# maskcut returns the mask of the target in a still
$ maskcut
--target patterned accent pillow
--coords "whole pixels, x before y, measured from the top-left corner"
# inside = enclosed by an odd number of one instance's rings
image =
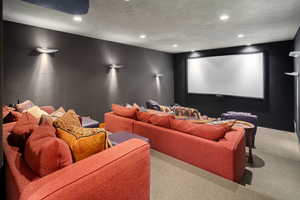
[[[22,112],[23,112],[28,109],[36,105],[32,102],[33,101],[27,100],[22,103],[16,105],[16,107],[17,111]]]
[[[69,146],[72,152],[75,161],[78,161],[109,148],[111,144],[108,139],[107,134],[107,133],[104,129],[100,128],[84,128],[75,126],[71,126],[71,130],[67,131],[63,130],[59,128],[57,130],[57,136],[64,140]]]
[[[63,107],[61,107],[55,111],[53,113],[52,112],[50,116],[52,119],[54,121],[63,116],[66,112]]]
[[[24,111],[24,113],[27,112],[29,113],[39,120],[40,120],[41,116],[44,115],[49,115],[48,113],[40,109],[40,107],[36,106],[34,106]]]
[[[73,125],[74,126],[77,127],[81,127],[81,124],[77,114],[76,114],[74,110],[68,110],[61,118],[57,119],[53,122],[53,124],[56,128],[60,128],[64,130],[72,130]]]

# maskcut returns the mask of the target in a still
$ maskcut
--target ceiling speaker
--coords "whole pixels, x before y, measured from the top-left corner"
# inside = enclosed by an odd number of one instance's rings
[[[87,14],[89,9],[89,0],[22,0],[39,6],[56,10],[66,13],[74,15],[80,15]]]

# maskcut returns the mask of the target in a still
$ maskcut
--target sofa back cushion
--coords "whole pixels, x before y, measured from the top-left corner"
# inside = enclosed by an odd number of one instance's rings
[[[72,164],[72,156],[69,148],[67,144],[63,141],[55,136],[55,128],[46,124],[47,125],[42,125],[36,128],[28,139],[26,143],[24,155],[25,161],[27,164],[38,176],[42,177],[47,175],[71,164]]]
[[[170,115],[159,115],[153,114],[150,118],[150,120],[149,120],[151,124],[158,126],[164,127],[166,128],[170,128],[170,121],[173,119],[175,119],[175,117]]]
[[[129,108],[115,104],[112,104],[112,109],[113,113],[120,116],[129,118],[134,119],[136,119],[136,114],[138,110],[137,108]]]
[[[137,112],[137,120],[147,123],[151,122],[150,121],[150,119],[153,114],[152,114],[149,112]]]
[[[186,133],[203,138],[216,141],[224,137],[226,133],[227,129],[225,126],[221,125],[220,125],[198,124],[186,121],[187,120],[176,120],[174,119],[170,121],[170,127],[175,130]]]

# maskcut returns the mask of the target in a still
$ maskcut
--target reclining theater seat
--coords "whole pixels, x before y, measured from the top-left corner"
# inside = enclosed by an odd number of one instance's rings
[[[233,181],[239,182],[244,173],[245,165],[245,142],[244,129],[238,128],[231,131],[227,132],[224,138],[218,141],[214,141],[195,136],[174,130],[153,125],[148,123],[125,118],[111,113],[105,113],[105,119],[106,129],[111,132],[126,131],[140,135],[149,139],[150,141],[151,148],[201,168]]]
[[[150,166],[149,145],[143,141],[133,139],[77,162],[43,177],[39,177],[31,170],[23,159],[22,155],[18,152],[18,148],[11,146],[7,143],[7,138],[15,123],[10,123],[3,126],[3,142],[4,152],[7,160],[5,169],[6,179],[6,199],[11,200],[53,200],[61,199],[66,200],[79,200],[83,199],[96,200],[124,199],[137,200],[150,200]]]

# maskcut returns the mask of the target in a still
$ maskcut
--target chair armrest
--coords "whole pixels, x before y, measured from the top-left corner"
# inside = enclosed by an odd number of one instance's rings
[[[58,199],[71,200],[82,199],[97,200],[95,199],[108,200],[112,199],[116,200],[120,199],[141,200],[149,200],[150,196],[150,163],[149,144],[143,141],[137,139],[133,139],[94,155],[44,177],[30,183],[24,190],[21,195],[21,200]]]

